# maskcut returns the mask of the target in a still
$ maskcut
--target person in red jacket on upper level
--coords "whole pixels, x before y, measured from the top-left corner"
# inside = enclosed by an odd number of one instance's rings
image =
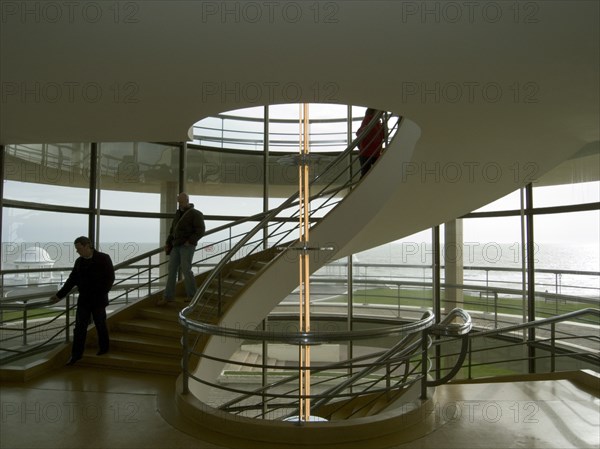
[[[359,150],[359,159],[361,167],[361,178],[365,175],[378,159],[382,151],[382,147],[384,138],[384,129],[380,119],[378,120],[370,130],[358,144]],[[373,118],[379,111],[372,108],[367,108],[361,125],[356,133],[357,137],[361,136]]]

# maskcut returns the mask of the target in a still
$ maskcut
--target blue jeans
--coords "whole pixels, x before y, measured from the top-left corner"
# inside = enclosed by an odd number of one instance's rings
[[[196,285],[194,276],[192,272],[192,261],[195,249],[195,246],[189,245],[182,245],[180,246],[174,246],[170,252],[168,266],[168,275],[167,282],[164,294],[164,298],[168,301],[174,300],[175,294],[175,290],[178,272],[180,267],[184,278],[184,283],[186,294],[189,299],[192,299],[196,291]]]

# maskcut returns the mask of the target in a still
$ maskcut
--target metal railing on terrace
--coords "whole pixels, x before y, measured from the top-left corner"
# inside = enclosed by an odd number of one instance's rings
[[[354,286],[353,304],[357,311],[363,303],[371,310],[393,313],[397,316],[408,316],[432,308],[431,267],[424,265],[354,263],[352,278]],[[1,304],[9,306],[16,302],[11,320],[1,308],[3,326],[19,321],[21,336],[16,339],[25,343],[35,339],[35,328],[31,328],[31,319],[40,320],[50,310],[54,312],[63,307],[61,303],[44,308],[42,301],[50,296],[66,279],[71,268],[47,268],[39,270],[3,270],[0,274],[2,280],[12,275],[25,276],[33,272],[42,282],[6,285],[3,281]],[[475,325],[483,320],[488,320],[487,326],[500,327],[506,324],[514,324],[514,319],[521,319],[524,309],[522,299],[524,292],[518,288],[517,281],[510,282],[495,278],[493,274],[496,270],[515,272],[519,270],[472,266],[465,267],[465,271],[486,272],[487,276],[476,283],[469,282],[453,288],[462,290],[465,297],[463,306],[475,314]],[[156,249],[117,265],[117,281],[111,295],[111,306],[125,305],[164,288],[164,275],[159,274],[161,263],[158,259],[162,249]],[[584,282],[580,281],[577,285],[563,284],[536,284],[537,315],[541,317],[553,316],[588,307],[598,308],[600,303],[600,290],[587,287],[583,290],[587,296],[569,295],[558,293],[563,290],[578,290]],[[342,309],[348,304],[348,276],[346,264],[337,261],[326,266],[311,277],[314,304]],[[233,240],[241,238],[245,234],[231,235],[226,238],[202,245],[198,249],[199,253],[208,248],[223,248],[223,251],[211,251],[209,256],[195,262],[195,273],[211,270],[232,244]],[[566,276],[596,279],[600,276],[599,272],[556,270],[544,270],[555,279]],[[43,292],[9,297],[14,288],[38,290]],[[60,274],[54,281],[45,281],[44,274]],[[296,299],[292,292],[289,297],[282,302],[282,306]],[[208,237],[225,228],[224,226],[209,231]],[[17,312],[21,303],[33,308],[23,308],[20,316]],[[451,287],[443,283],[442,289]],[[390,274],[382,277],[382,271]]]
[[[428,267],[419,265],[373,264],[379,270],[389,269],[389,276],[363,276],[371,265],[354,263],[356,274],[352,275],[353,292],[351,298],[348,293],[348,275],[338,261],[319,270],[330,275],[316,273],[311,277],[312,291],[312,310],[315,315],[347,316],[350,303],[353,310],[353,317],[366,315],[414,320],[425,311],[433,309],[433,290]],[[74,324],[74,300],[70,296],[56,304],[49,304],[47,299],[53,293],[43,287],[52,287],[55,292],[66,277],[57,282],[22,285],[43,292],[0,299],[0,315],[1,329],[0,348],[7,351],[11,348],[28,348],[38,345],[46,346],[57,342],[70,341],[65,329]],[[526,306],[523,301],[526,292],[517,288],[497,287],[494,277],[487,276],[483,285],[469,283],[453,285],[442,282],[442,308],[456,306],[456,301],[446,301],[446,290],[462,292],[463,298],[459,305],[472,314],[474,328],[498,329],[525,321],[524,312]],[[164,288],[165,274],[160,275],[160,268],[167,261],[160,262],[158,257],[163,249],[156,249],[116,265],[117,280],[111,294],[109,313]],[[536,294],[536,315],[541,318],[555,316],[586,308],[600,308],[597,290],[588,297],[546,292],[543,284]],[[198,274],[212,269],[228,250],[223,249],[197,261],[194,269]],[[588,316],[578,319],[579,327],[571,326],[567,329],[557,329],[565,336],[575,337],[573,330],[582,330],[581,325],[587,325],[590,332],[599,324]],[[275,315],[285,313],[289,309],[296,310],[297,293],[293,292],[273,311]],[[48,268],[43,270],[4,270],[0,276],[16,274],[64,272],[66,276],[70,270],[62,268]],[[206,244],[197,248],[200,254],[207,246],[229,248],[229,241],[224,245]],[[578,272],[577,275],[595,277],[600,274],[596,272]],[[210,230],[206,236],[214,235],[227,226]],[[468,267],[475,270],[493,271],[486,267]],[[426,274],[416,276],[415,271],[421,270]],[[561,270],[552,270],[553,275],[560,275]],[[241,238],[245,233],[226,238]],[[404,276],[398,273],[404,268]]]

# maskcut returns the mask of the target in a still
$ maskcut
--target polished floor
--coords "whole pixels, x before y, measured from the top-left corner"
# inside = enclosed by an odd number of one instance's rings
[[[1,411],[0,448],[173,448],[270,447],[243,440],[243,434],[230,438],[200,428],[179,415],[175,407],[175,380],[174,376],[145,374],[106,369],[102,370],[77,365],[57,369],[27,382],[3,382],[1,389]],[[567,379],[441,386],[437,388],[434,400],[427,412],[436,424],[425,435],[413,441],[403,443],[400,435],[357,443],[356,448],[390,447],[399,448],[598,448],[600,444],[600,403],[597,377],[586,385]],[[291,441],[288,447],[303,447]]]

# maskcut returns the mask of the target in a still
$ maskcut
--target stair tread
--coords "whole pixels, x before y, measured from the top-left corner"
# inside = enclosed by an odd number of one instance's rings
[[[167,358],[162,355],[154,355],[128,351],[112,350],[101,356],[95,356],[92,352],[86,353],[78,364],[87,365],[100,366],[108,368],[123,369],[132,369],[152,371],[177,373],[181,371],[180,357]]]
[[[155,346],[174,347],[180,348],[181,346],[179,337],[157,336],[139,333],[116,331],[110,333],[110,337],[111,343],[121,341],[152,345]]]
[[[149,313],[157,316],[162,315],[166,317],[177,317],[180,311],[190,303],[185,303],[185,305],[177,305],[179,304],[172,305],[168,303],[163,306],[154,306],[144,307],[140,309],[138,313]]]
[[[96,356],[93,351],[91,351],[84,353],[84,359],[88,360],[92,359],[96,361],[107,360],[126,360],[149,361],[157,361],[162,364],[177,364],[178,362],[171,359],[166,359],[159,355],[148,354],[131,351],[119,350],[111,349],[109,352],[100,356]]]
[[[139,310],[137,317],[141,319],[146,319],[155,320],[163,322],[167,322],[178,323],[178,319],[179,313],[181,309],[176,309],[166,310],[170,307],[156,307],[152,308],[143,308]]]
[[[181,331],[182,327],[178,322],[170,322],[163,320],[153,320],[145,318],[135,318],[133,319],[118,321],[117,326],[120,325],[142,327],[146,327],[150,329],[161,329],[176,330]]]

